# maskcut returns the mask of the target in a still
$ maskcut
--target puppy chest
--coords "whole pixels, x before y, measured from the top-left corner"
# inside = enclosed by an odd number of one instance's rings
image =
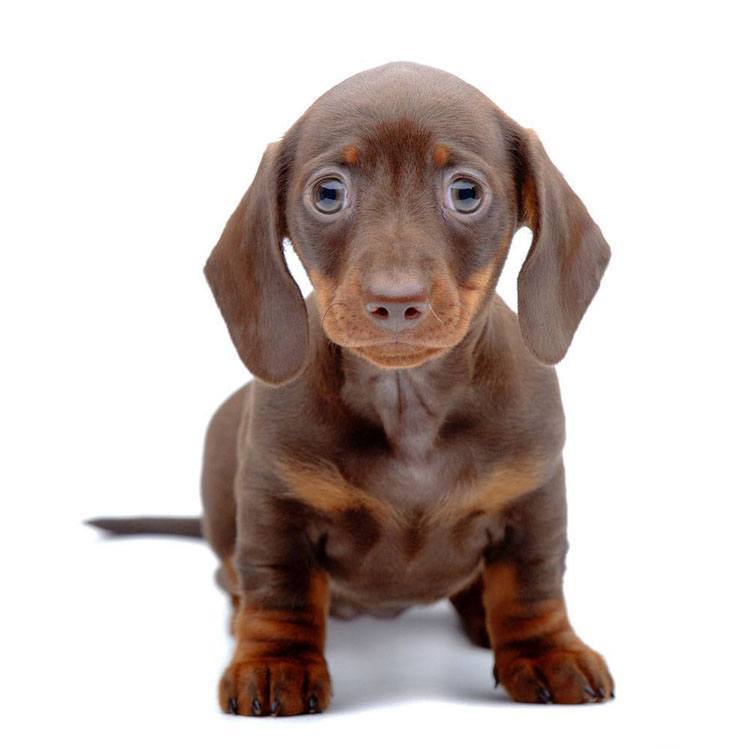
[[[515,463],[496,465],[476,479],[461,481],[450,475],[448,465],[438,462],[431,468],[405,463],[395,469],[383,468],[372,472],[367,484],[359,486],[347,480],[341,470],[332,464],[287,466],[284,473],[292,495],[311,510],[310,538],[319,550],[321,561],[338,587],[347,589],[350,595],[374,601],[427,601],[450,594],[471,575],[475,574],[485,551],[503,536],[503,510],[515,499],[534,487],[535,475],[526,465]]]
[[[475,512],[456,519],[439,518],[422,507],[413,508],[397,520],[378,518],[362,507],[347,510],[327,523],[320,537],[320,562],[331,576],[333,588],[341,596],[366,607],[399,604],[426,603],[452,594],[469,582],[479,568],[486,548],[504,538],[504,524],[499,517]]]

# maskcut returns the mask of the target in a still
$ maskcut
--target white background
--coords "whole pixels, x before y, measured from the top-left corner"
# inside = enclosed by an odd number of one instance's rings
[[[728,746],[727,530],[728,526],[728,202],[727,25],[720,4],[440,2],[161,3],[127,2],[3,3],[0,18],[1,119],[1,471],[0,726],[6,746],[232,746],[452,746]],[[571,547],[565,588],[578,634],[607,656],[617,681],[615,703],[591,707],[513,706],[491,686],[491,654],[466,645],[447,606],[417,610],[394,622],[333,623],[328,648],[336,695],[329,714],[284,720],[235,719],[218,713],[215,684],[228,656],[227,603],[212,583],[213,556],[200,542],[155,540],[103,541],[80,520],[96,514],[198,513],[197,485],[204,428],[218,402],[247,378],[203,279],[202,263],[252,176],[266,143],[278,138],[316,97],[349,74],[395,59],[409,59],[447,69],[479,87],[522,124],[533,128],[612,243],[613,261],[560,372],[568,425],[567,460]],[[509,302],[530,236],[518,236],[500,290]]]

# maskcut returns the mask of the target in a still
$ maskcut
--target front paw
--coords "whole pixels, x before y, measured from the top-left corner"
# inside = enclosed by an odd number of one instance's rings
[[[524,646],[510,646],[498,650],[495,655],[495,677],[515,701],[529,703],[575,704],[601,702],[613,698],[614,682],[602,656],[579,641],[574,645],[563,647],[541,647],[536,651]]]
[[[224,673],[219,686],[219,703],[224,712],[240,715],[263,716],[285,716],[320,712],[328,706],[331,696],[330,678],[324,657],[311,656],[306,658],[255,658],[232,662]]]

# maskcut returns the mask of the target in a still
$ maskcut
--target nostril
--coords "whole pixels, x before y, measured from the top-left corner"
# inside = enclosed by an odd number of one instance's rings
[[[389,316],[389,311],[385,306],[368,305],[368,309],[373,316],[382,319],[387,319]]]
[[[405,319],[409,320],[416,319],[422,314],[421,310],[416,307],[408,307],[404,312]]]

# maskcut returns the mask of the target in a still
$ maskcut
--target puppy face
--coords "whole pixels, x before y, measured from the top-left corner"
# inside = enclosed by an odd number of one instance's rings
[[[416,366],[456,346],[489,303],[515,230],[523,223],[533,230],[533,241],[518,280],[519,319],[525,345],[541,361],[554,364],[564,356],[579,322],[597,288],[609,257],[608,246],[583,205],[548,158],[535,134],[520,127],[475,88],[442,71],[407,63],[394,63],[351,77],[319,98],[279,142],[268,147],[253,183],[229,221],[205,268],[207,277],[240,356],[255,376],[275,385],[293,378],[307,362],[308,316],[300,294],[283,261],[282,240],[289,236],[311,279],[324,332],[334,342],[385,368]]]
[[[495,287],[518,217],[509,153],[496,120],[491,123],[484,107],[435,108],[432,103],[427,111],[411,101],[382,100],[340,119],[334,129],[326,125],[334,111],[321,107],[303,125],[288,192],[286,219],[290,237],[312,281],[324,329],[330,339],[383,367],[414,367],[452,348],[464,337],[473,319]]]

